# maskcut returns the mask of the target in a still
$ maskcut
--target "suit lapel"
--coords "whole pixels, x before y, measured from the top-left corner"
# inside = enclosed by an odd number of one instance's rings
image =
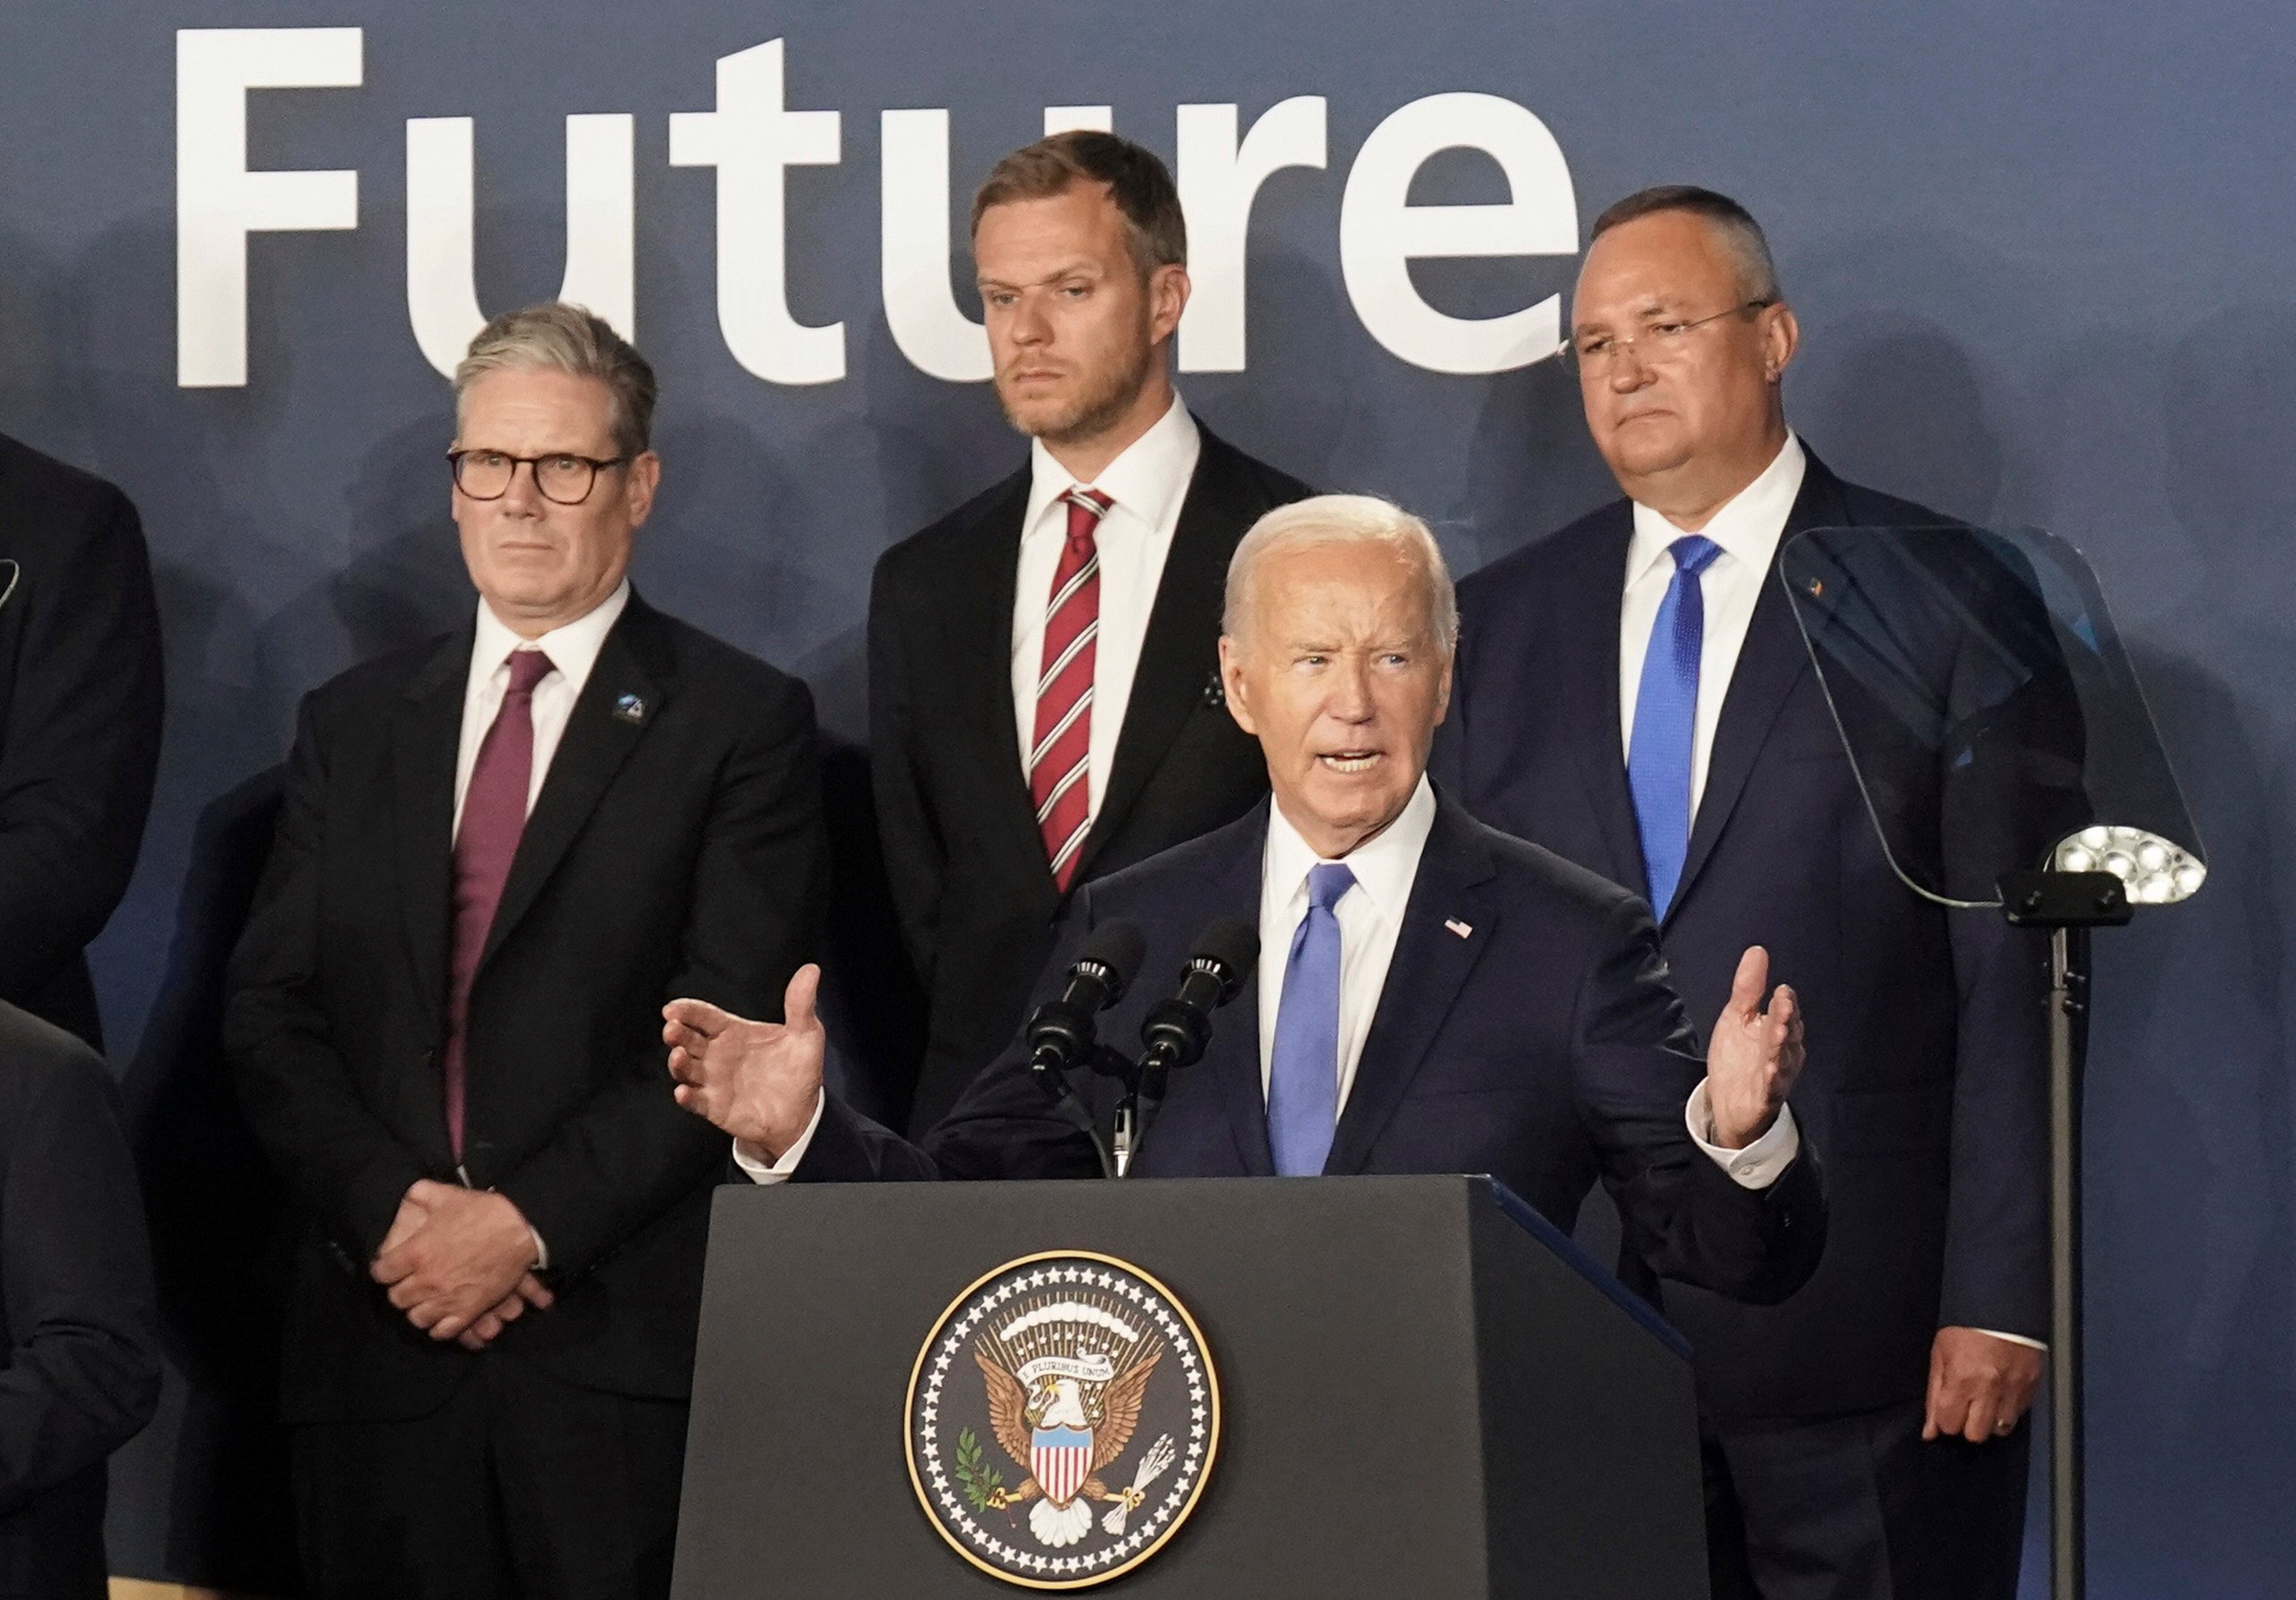
[[[1557,649],[1551,655],[1571,676],[1558,686],[1563,744],[1576,758],[1583,787],[1611,858],[1606,876],[1647,894],[1647,875],[1625,765],[1619,694],[1620,617],[1632,528],[1631,503],[1621,501],[1572,554],[1578,563],[1554,597]]]
[[[391,731],[392,818],[402,908],[418,995],[428,1009],[432,1032],[443,1029],[450,929],[454,789],[460,729],[475,629],[468,626],[442,642],[414,673],[394,714]]]
[[[1242,1172],[1250,1176],[1271,1176],[1274,1172],[1260,1066],[1258,967],[1238,996],[1216,1020],[1204,1058],[1187,1071],[1210,1076],[1226,1108]],[[1263,800],[1252,812],[1226,827],[1234,845],[1212,868],[1206,895],[1210,915],[1233,915],[1258,927],[1269,803]]]
[[[1722,708],[1708,763],[1707,782],[1689,839],[1683,869],[1666,920],[1670,922],[1687,899],[1702,868],[1711,857],[1756,766],[1763,746],[1800,678],[1809,669],[1809,656],[1783,585],[1777,581],[1775,555],[1763,584]],[[1804,478],[1778,546],[1807,529],[1837,524],[1847,519],[1838,482],[1812,453],[1809,454]]]
[[[483,968],[531,907],[648,726],[657,721],[674,687],[658,616],[633,592],[622,616],[608,632],[549,766],[544,783],[521,834],[481,958]]]
[[[1231,448],[1200,426],[1201,448],[1164,565],[1102,801],[1079,867],[1078,882],[1089,876],[1097,856],[1117,834],[1183,726],[1207,693],[1216,652],[1227,564],[1243,532],[1262,509],[1240,478]]]
[[[1491,939],[1501,914],[1497,902],[1483,887],[1495,871],[1487,849],[1456,808],[1441,801],[1411,890],[1389,971],[1325,1168],[1326,1174],[1360,1172],[1434,1042],[1461,986]],[[1454,920],[1471,930],[1464,938],[1446,924]]]
[[[961,558],[942,578],[935,611],[941,622],[941,657],[948,675],[949,691],[966,742],[989,764],[991,787],[1005,795],[1000,808],[1011,825],[1014,863],[1026,859],[1042,878],[1042,892],[1050,896],[1053,885],[1017,741],[1018,713],[1012,692],[1011,629],[1016,601],[1018,554],[1031,484],[1031,470],[1027,464],[994,491],[961,542]]]

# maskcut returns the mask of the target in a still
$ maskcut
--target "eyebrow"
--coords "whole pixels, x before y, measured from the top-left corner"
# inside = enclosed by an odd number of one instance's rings
[[[983,276],[977,277],[978,286],[983,290],[1047,286],[1077,275],[1097,276],[1100,271],[1099,264],[1086,258],[1057,268],[1028,284],[1016,284],[1006,281]]]

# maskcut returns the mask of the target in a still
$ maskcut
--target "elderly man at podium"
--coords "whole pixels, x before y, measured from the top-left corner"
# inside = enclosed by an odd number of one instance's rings
[[[1131,1171],[1145,1177],[1487,1172],[1566,1230],[1598,1178],[1614,1197],[1632,1247],[1626,1267],[1647,1294],[1657,1273],[1758,1303],[1783,1299],[1809,1276],[1822,1249],[1826,1214],[1817,1167],[1786,1103],[1805,1052],[1792,990],[1767,992],[1766,952],[1746,951],[1732,997],[1703,1053],[1667,980],[1649,908],[1638,897],[1537,847],[1485,826],[1432,789],[1424,767],[1449,697],[1457,617],[1451,579],[1425,523],[1383,501],[1334,495],[1271,511],[1242,539],[1230,565],[1220,661],[1229,710],[1264,749],[1273,796],[1242,818],[1084,889],[1038,991],[1051,999],[1096,927],[1130,921],[1146,935],[1142,978],[1103,1020],[1102,1038],[1126,1037],[1211,919],[1235,917],[1258,927],[1261,953],[1197,1063],[1176,1072]],[[788,986],[785,1023],[748,1021],[697,999],[665,1007],[676,1100],[733,1136],[736,1160],[754,1181],[1091,1177],[1102,1171],[1090,1134],[1041,1085],[1024,1039],[987,1067],[947,1116],[915,1144],[860,1116],[822,1088],[826,1038],[813,1005],[818,969],[803,968]],[[1105,1112],[1115,1090],[1095,1078],[1085,1095]]]

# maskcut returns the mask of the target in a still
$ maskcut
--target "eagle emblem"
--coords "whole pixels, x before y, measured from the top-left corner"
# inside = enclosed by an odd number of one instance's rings
[[[1194,1505],[1216,1445],[1216,1386],[1196,1325],[1156,1281],[1114,1259],[1072,1252],[1022,1258],[980,1281],[945,1314],[921,1353],[911,1398],[910,1465],[923,1505],[943,1535],[978,1566],[1028,1587],[1072,1587],[1106,1580],[1152,1555]]]

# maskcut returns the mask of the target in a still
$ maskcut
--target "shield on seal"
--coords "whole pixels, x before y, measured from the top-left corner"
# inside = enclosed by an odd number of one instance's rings
[[[1090,1431],[1066,1427],[1035,1428],[1030,1440],[1029,1467],[1047,1501],[1056,1507],[1065,1507],[1080,1492],[1091,1471],[1094,1436]]]

